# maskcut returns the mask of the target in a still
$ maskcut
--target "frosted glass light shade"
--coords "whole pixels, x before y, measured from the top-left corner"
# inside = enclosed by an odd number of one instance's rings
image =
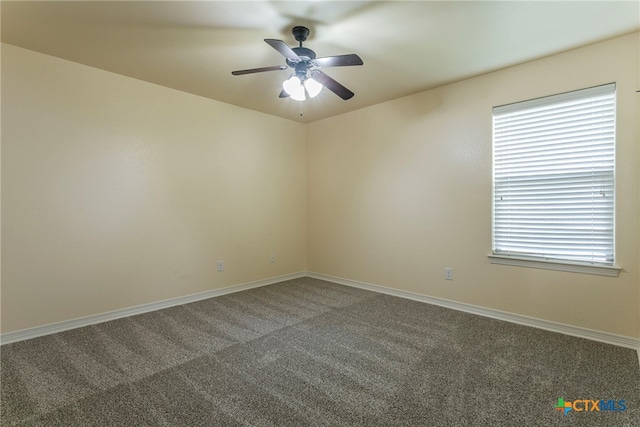
[[[304,84],[304,85],[308,93],[310,98],[313,98],[319,94],[323,87],[324,86],[312,78],[307,78]]]
[[[294,76],[283,82],[283,89],[289,94],[292,99],[299,101],[304,101],[306,98],[305,93],[305,89],[298,77],[294,75]]]

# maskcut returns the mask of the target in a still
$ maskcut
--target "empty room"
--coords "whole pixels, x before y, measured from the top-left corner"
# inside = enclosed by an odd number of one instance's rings
[[[301,1],[1,1],[1,142],[0,425],[13,426],[640,426],[640,4],[636,1]]]

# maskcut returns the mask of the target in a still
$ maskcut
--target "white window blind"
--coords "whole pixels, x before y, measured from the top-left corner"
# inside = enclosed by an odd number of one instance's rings
[[[597,87],[493,108],[494,170],[493,241],[493,254],[520,257],[557,262],[571,262],[614,265],[614,195],[615,83]]]

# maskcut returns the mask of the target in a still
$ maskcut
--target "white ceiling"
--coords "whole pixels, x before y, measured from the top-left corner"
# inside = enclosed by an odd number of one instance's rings
[[[309,122],[422,91],[448,83],[640,30],[640,3],[635,1],[317,1],[202,1],[147,1],[59,2],[1,1],[2,41],[11,44],[194,94],[297,121]],[[326,89],[316,98],[303,103],[278,97],[282,84],[291,70],[236,76],[230,74],[234,70],[284,64],[284,58],[262,40],[268,37],[283,40],[291,46],[297,46],[290,29],[296,24],[311,28],[310,38],[303,44],[322,56],[356,53],[364,60],[364,66],[325,68],[325,72],[355,93],[355,97],[345,102]]]

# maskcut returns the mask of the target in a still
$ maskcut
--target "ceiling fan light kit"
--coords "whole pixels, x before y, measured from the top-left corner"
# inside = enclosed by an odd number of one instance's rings
[[[283,88],[286,93],[294,100],[301,101],[305,101],[305,88],[300,78],[299,79],[296,75],[292,75],[289,79],[283,82]]]
[[[287,80],[283,81],[283,90],[294,100],[299,101],[303,101],[306,99],[305,92],[308,94],[309,98],[313,98],[318,95],[323,88],[322,85],[312,78],[307,78],[303,80],[294,74]]]
[[[323,85],[321,84],[311,77],[307,79],[304,83],[307,93],[308,93],[310,98],[313,98],[319,94],[323,88]]]
[[[319,69],[323,67],[352,66],[364,65],[362,59],[356,54],[339,55],[317,58],[314,51],[301,45],[309,36],[309,29],[302,26],[297,26],[292,29],[292,33],[299,46],[291,48],[284,41],[273,39],[263,40],[285,57],[286,66],[281,65],[234,71],[232,75],[240,75],[272,71],[278,71],[292,68],[294,72],[283,83],[279,98],[290,98],[297,101],[305,101],[307,94],[311,99],[318,95],[324,87],[346,101],[355,94]]]

